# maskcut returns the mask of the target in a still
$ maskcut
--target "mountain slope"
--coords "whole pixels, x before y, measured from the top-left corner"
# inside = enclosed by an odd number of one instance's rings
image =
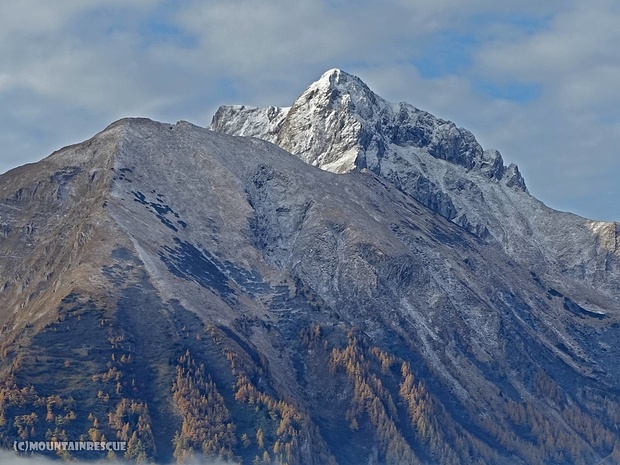
[[[116,439],[128,441],[127,459],[181,460],[193,451],[242,463],[334,464],[383,463],[515,464],[554,463],[620,463],[616,424],[620,420],[619,319],[616,300],[592,288],[587,295],[604,313],[579,305],[586,294],[567,292],[507,254],[501,246],[470,233],[370,171],[335,174],[314,168],[267,141],[219,134],[181,121],[174,125],[125,118],[88,141],[63,149],[37,164],[22,167],[0,177],[2,236],[0,243],[1,341],[0,441],[7,448],[17,439]],[[77,457],[101,458],[95,452]]]

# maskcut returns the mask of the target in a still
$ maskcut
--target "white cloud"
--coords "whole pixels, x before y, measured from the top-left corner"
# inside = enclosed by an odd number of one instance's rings
[[[520,117],[508,133],[493,128],[489,137],[500,141],[512,157],[519,160],[534,191],[557,207],[604,219],[620,219],[620,212],[612,199],[620,194],[615,173],[620,172],[620,160],[617,155],[620,138],[617,128],[620,123],[618,83],[620,78],[620,52],[616,45],[620,38],[620,31],[617,27],[620,16],[620,9],[616,3],[604,0],[590,2],[569,2],[548,23],[546,27],[518,37],[499,38],[483,43],[475,58],[472,79],[482,75],[495,80],[533,83],[540,88],[540,98],[516,109],[514,115]]]
[[[565,110],[605,111],[620,101],[620,94],[616,91],[620,70],[620,53],[616,44],[620,41],[620,30],[617,26],[620,15],[619,5],[606,1],[579,2],[571,9],[561,12],[552,20],[547,28],[516,40],[507,41],[500,39],[483,44],[477,56],[476,65],[485,74],[499,78],[534,82],[542,86],[549,105],[557,105]]]

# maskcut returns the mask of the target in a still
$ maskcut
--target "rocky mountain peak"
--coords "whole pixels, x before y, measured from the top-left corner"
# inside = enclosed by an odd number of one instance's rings
[[[498,150],[483,150],[472,133],[448,121],[438,118],[407,103],[392,104],[377,95],[359,78],[338,69],[333,69],[326,72],[297,98],[290,108],[269,107],[265,109],[236,106],[221,107],[213,118],[211,129],[234,135],[258,137],[273,142],[310,164],[335,173],[366,169],[386,178],[433,210],[454,221],[476,234],[489,234],[488,222],[477,219],[478,213],[469,211],[472,207],[478,209],[479,188],[472,187],[479,183],[526,193],[525,182],[516,167],[507,169]],[[464,185],[476,191],[472,194],[475,199],[472,205],[465,205],[461,199]]]
[[[387,103],[374,94],[362,80],[355,76],[338,69],[332,69],[322,75],[320,79],[310,85],[298,99],[293,106],[305,107],[311,110],[326,109],[346,111],[356,115],[361,120],[369,120]],[[306,106],[314,99],[313,106]]]
[[[333,68],[323,73],[319,79],[310,85],[308,89],[313,88],[327,87],[330,88],[345,88],[348,86],[362,88],[367,92],[371,92],[367,85],[359,78],[342,70],[337,68]]]

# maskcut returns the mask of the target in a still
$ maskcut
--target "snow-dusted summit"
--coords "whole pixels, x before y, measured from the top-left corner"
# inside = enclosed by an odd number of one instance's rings
[[[469,131],[457,127],[451,122],[439,119],[406,103],[392,104],[373,93],[359,78],[336,69],[327,72],[307,89],[295,102],[292,107],[262,109],[239,106],[224,106],[219,109],[213,120],[212,129],[239,135],[259,137],[276,143],[311,164],[333,172],[344,172],[366,167],[374,171],[380,171],[385,159],[395,158],[388,153],[390,148],[406,147],[416,154],[421,153],[471,169],[483,171],[496,180],[501,180],[508,170],[498,152],[494,151],[485,152]],[[509,168],[510,174],[509,183],[525,190],[524,183],[514,165]]]
[[[495,150],[484,151],[470,132],[456,126],[451,122],[439,119],[406,103],[392,104],[373,93],[359,78],[335,69],[327,72],[301,95],[290,108],[271,107],[263,109],[240,106],[225,106],[220,108],[214,117],[211,129],[235,135],[259,137],[279,145],[308,163],[333,172],[342,173],[365,168],[388,179],[435,211],[480,236],[488,236],[487,221],[470,211],[468,202],[457,199],[455,194],[470,188],[474,204],[479,202],[480,190],[467,182],[472,174],[481,177],[484,183],[490,180],[517,191],[526,191],[525,183],[515,165],[504,166],[501,155]],[[467,179],[463,178],[462,173],[467,173]]]
[[[331,172],[340,173],[366,169],[386,179],[430,208],[484,240],[498,243],[519,263],[534,263],[537,270],[554,276],[559,280],[570,276],[573,283],[596,284],[615,294],[619,289],[618,280],[610,279],[610,273],[620,277],[619,225],[615,223],[594,222],[571,214],[552,210],[530,195],[516,165],[505,166],[501,154],[495,150],[484,150],[471,132],[405,103],[390,103],[373,93],[363,81],[338,69],[324,73],[319,80],[311,84],[291,106],[286,108],[270,107],[265,109],[242,106],[223,106],[216,112],[211,125],[212,130],[239,136],[253,136],[275,143],[310,164]]]

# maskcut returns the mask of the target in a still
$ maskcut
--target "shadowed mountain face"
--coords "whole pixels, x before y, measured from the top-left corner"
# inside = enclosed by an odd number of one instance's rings
[[[333,134],[316,126],[351,117],[352,134],[386,105],[357,80],[339,73],[357,86],[345,109],[344,99],[327,102],[335,116],[323,120],[297,102],[291,109],[221,109],[213,128],[235,127],[249,128],[290,150],[307,143],[298,158],[267,141],[218,133],[183,122],[172,125],[141,119],[121,119],[87,142],[63,149],[39,163],[18,168],[0,177],[0,326],[0,440],[7,449],[17,440],[127,440],[126,459],[183,460],[194,453],[244,464],[603,464],[620,463],[620,368],[620,318],[618,310],[616,225],[595,223],[549,210],[529,196],[516,168],[488,158],[469,133],[402,104],[409,116],[393,120],[385,112],[363,151],[344,125]],[[410,153],[417,154],[431,173],[444,172],[444,184],[426,177],[454,206],[454,216],[396,180]],[[498,230],[509,230],[516,220],[507,213],[530,204],[540,209],[527,225],[534,232],[564,224],[564,244],[548,249],[539,232],[511,244],[500,240]],[[445,179],[450,172],[469,194],[478,186],[483,194],[476,228],[459,221],[469,200],[459,201]],[[294,143],[297,121],[305,117],[313,134]],[[370,147],[377,146],[391,134],[380,162],[370,163]],[[95,451],[63,454],[90,460],[104,457]],[[415,136],[420,121],[432,129]],[[337,167],[339,175],[310,165]],[[515,202],[500,205],[501,194]],[[524,248],[533,236],[536,247]],[[339,161],[338,154],[356,154]],[[311,99],[323,99],[319,89]]]

